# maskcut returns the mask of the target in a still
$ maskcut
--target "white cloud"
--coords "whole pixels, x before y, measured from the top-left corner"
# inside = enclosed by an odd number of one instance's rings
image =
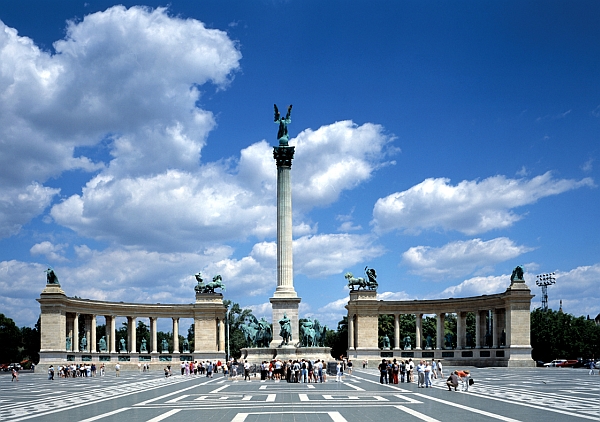
[[[551,195],[555,195],[584,186],[593,187],[594,183],[590,177],[580,180],[556,179],[548,172],[530,179],[508,179],[504,176],[495,176],[479,181],[463,181],[454,187],[447,178],[427,179],[405,191],[392,194],[377,201],[374,207],[372,223],[378,233],[394,230],[403,230],[407,232],[417,233],[423,229],[434,229],[455,230],[470,235],[508,227],[523,217],[514,213],[513,208],[534,203],[540,199]]]
[[[65,248],[69,245],[65,244],[61,244],[55,245],[48,241],[45,241],[40,243],[36,244],[30,248],[30,252],[32,256],[43,255],[48,259],[50,263],[57,262],[64,262],[69,260],[63,256]]]
[[[589,158],[581,167],[582,170],[586,173],[588,173],[592,171],[593,169],[594,158]]]
[[[17,31],[0,23],[0,141],[4,147],[0,159],[0,182],[4,188],[2,201],[18,203],[18,207],[0,208],[0,221],[7,220],[0,236],[6,236],[17,232],[21,225],[43,210],[57,191],[37,184],[68,170],[79,169],[86,171],[104,170],[105,174],[131,177],[158,173],[170,168],[195,169],[207,135],[214,125],[212,114],[194,106],[200,95],[199,87],[209,82],[220,88],[227,87],[233,73],[238,69],[241,56],[234,42],[222,31],[206,28],[200,21],[169,16],[166,9],[115,6],[105,11],[86,16],[81,22],[69,22],[65,39],[54,43],[55,54],[40,50],[30,38],[18,36]],[[106,137],[110,139],[112,160],[108,166],[84,156],[75,156],[76,147],[92,147]],[[19,194],[33,189],[37,191],[26,206]]]
[[[293,166],[293,173],[292,180],[295,203],[302,209],[308,209],[315,206],[324,206],[337,201],[342,191],[351,189],[370,178],[375,170],[384,165],[393,163],[381,163],[387,152],[396,152],[391,148],[386,149],[394,138],[385,134],[381,126],[369,123],[359,126],[350,121],[341,121],[330,125],[322,127],[315,131],[308,129],[300,133],[290,144],[297,146]]]
[[[384,248],[376,244],[373,237],[366,235],[341,234],[326,234],[302,237],[294,241],[294,264],[295,272],[300,273],[312,278],[316,278],[341,273],[347,268],[384,254]]]
[[[41,213],[49,206],[53,197],[58,194],[60,190],[42,186],[37,183],[32,183],[22,188],[5,186],[0,191],[0,238],[10,236],[19,232],[22,226]]]
[[[411,273],[433,278],[452,277],[461,277],[471,273],[480,268],[485,268],[516,257],[533,249],[528,247],[515,245],[513,241],[505,237],[501,237],[487,241],[479,239],[473,239],[466,241],[458,241],[449,243],[439,248],[434,248],[426,246],[420,246],[412,247],[402,254],[402,263],[410,268]]]
[[[458,298],[494,294],[504,292],[510,285],[510,275],[507,275],[480,277],[476,277],[468,279],[457,285],[448,287],[440,293],[436,295],[432,295],[432,298]],[[528,284],[531,288],[531,284],[528,281]]]

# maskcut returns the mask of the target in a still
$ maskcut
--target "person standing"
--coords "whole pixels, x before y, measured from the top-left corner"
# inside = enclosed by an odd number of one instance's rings
[[[438,374],[440,378],[443,378],[443,367],[441,362],[438,358],[437,364],[437,368]]]
[[[348,360],[348,365],[347,363],[348,373],[350,375],[352,375],[352,369],[353,365],[351,360],[349,358]]]
[[[425,388],[429,388],[431,387],[432,377],[432,367],[427,360],[425,363],[424,372],[425,384]]]
[[[383,384],[388,384],[388,366],[385,359],[382,359],[382,362],[380,363],[378,368],[380,372],[380,383]]]
[[[592,361],[591,360],[589,364],[590,372],[589,370],[589,375],[594,375],[595,364],[593,360]]]
[[[54,380],[54,370],[53,365],[50,365],[48,371],[48,380]]]
[[[250,369],[250,366],[247,360],[245,360],[244,367],[244,380],[247,380],[249,383],[250,381],[250,377],[249,373]]]
[[[425,366],[423,362],[424,361],[420,361],[416,368],[417,369],[418,387],[419,388],[424,388],[425,386]]]
[[[407,365],[407,369],[408,381],[406,381],[410,383],[414,382],[414,363],[411,358],[410,357]]]
[[[342,361],[338,361],[336,367],[337,372],[336,375],[336,380],[337,382],[341,382],[342,381],[343,369],[343,365]]]
[[[118,363],[115,364],[116,377],[120,377],[120,364]]]

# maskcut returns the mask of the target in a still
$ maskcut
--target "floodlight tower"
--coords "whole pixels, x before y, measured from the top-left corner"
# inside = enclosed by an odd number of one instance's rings
[[[556,280],[554,272],[546,274],[540,274],[536,276],[537,280],[536,279],[536,284],[542,288],[542,310],[547,312],[548,308],[548,301],[547,286],[554,284]]]

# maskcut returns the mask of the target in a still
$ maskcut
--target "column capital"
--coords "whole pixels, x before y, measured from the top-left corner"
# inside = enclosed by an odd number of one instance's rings
[[[291,167],[295,149],[295,147],[291,146],[277,146],[279,147],[274,147],[273,151],[273,155],[278,167]]]

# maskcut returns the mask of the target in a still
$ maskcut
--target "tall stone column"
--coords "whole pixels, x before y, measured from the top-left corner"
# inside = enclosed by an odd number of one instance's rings
[[[110,353],[117,353],[116,346],[116,317],[114,314],[112,317],[111,315],[110,326]]]
[[[218,350],[220,351],[224,351],[225,349],[225,330],[224,323],[223,319],[218,319]]]
[[[292,332],[292,345],[299,341],[298,307],[301,300],[297,295],[293,283],[292,219],[291,167],[295,147],[287,146],[274,147],[273,155],[277,166],[277,286],[273,296],[270,300],[272,305],[274,334],[270,347],[276,347],[282,342],[279,334],[279,321],[285,313],[290,320]]]
[[[355,336],[354,331],[355,331],[354,322],[354,315],[352,315],[352,316],[348,318],[348,346],[349,350],[354,350],[355,346],[354,341]]]
[[[415,348],[417,350],[421,350],[421,344],[422,324],[422,318],[423,314],[418,313],[420,314],[416,314],[416,324],[415,337],[416,335]]]
[[[96,330],[97,326],[96,315],[92,313],[91,318],[91,324],[90,322],[91,328],[91,342],[90,340],[91,353],[96,353],[97,351],[96,347],[97,345],[97,335]]]
[[[85,335],[86,341],[85,350],[82,350],[82,352],[90,352],[91,350],[91,315],[86,315],[85,318]]]
[[[128,346],[130,353],[136,353],[137,349],[136,327],[136,317],[128,317],[129,344]]]
[[[475,322],[476,329],[476,333],[475,338],[476,336],[475,343],[475,348],[479,349],[480,348],[481,348],[482,341],[481,326],[481,310],[480,312],[479,310],[475,312],[476,324]]]
[[[394,314],[394,349],[396,350],[400,349],[400,331],[399,318],[399,314]]]
[[[150,317],[151,347],[151,353],[157,353],[157,318],[155,317]]]
[[[75,315],[73,323],[73,331],[72,348],[73,352],[79,352],[79,313],[75,313]]]
[[[456,314],[457,322],[456,345],[456,349],[463,349],[465,345],[464,342],[466,335],[466,313],[459,310]]]
[[[439,313],[437,316],[436,343],[437,349],[445,349],[445,338],[444,334],[445,330],[445,313]]]
[[[179,318],[175,317],[172,318],[173,324],[173,353],[179,353]]]
[[[498,310],[494,309],[491,311],[492,319],[492,333],[491,331],[492,339],[492,348],[496,349],[497,347],[498,349],[498,322],[497,311]]]

